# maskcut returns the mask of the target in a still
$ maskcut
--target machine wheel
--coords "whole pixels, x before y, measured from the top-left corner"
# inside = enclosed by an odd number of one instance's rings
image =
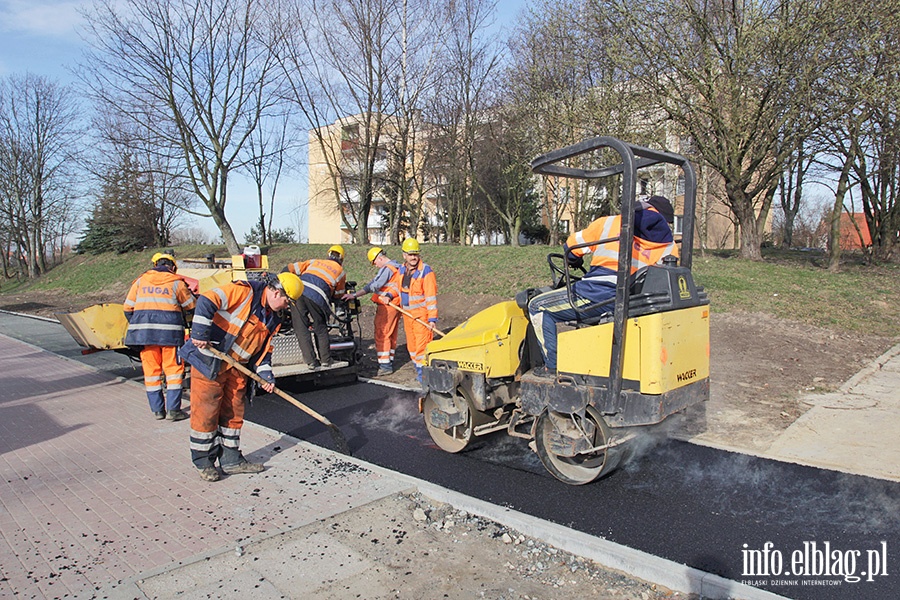
[[[442,429],[432,425],[429,418],[432,410],[441,408],[433,398],[433,393],[428,393],[424,399],[423,408],[426,428],[434,442],[443,450],[449,453],[457,453],[465,449],[473,438],[474,424],[473,416],[475,412],[471,402],[461,388],[460,391],[467,406],[467,413],[463,423],[446,429]]]
[[[565,483],[573,485],[581,485],[589,483],[610,472],[618,465],[623,453],[621,446],[601,451],[589,453],[580,453],[573,456],[563,456],[553,452],[551,441],[555,433],[558,437],[557,427],[571,427],[570,431],[591,431],[589,438],[591,448],[606,445],[610,439],[610,431],[602,417],[592,406],[587,406],[584,416],[559,413],[547,410],[537,417],[535,425],[535,443],[538,456],[545,468],[556,478]]]

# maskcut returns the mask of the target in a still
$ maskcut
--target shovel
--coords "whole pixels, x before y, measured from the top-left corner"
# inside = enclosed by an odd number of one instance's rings
[[[275,387],[273,392],[328,427],[332,438],[339,452],[348,456],[352,455],[347,440],[340,430],[330,420],[294,398],[279,388]],[[263,384],[268,384],[265,380],[257,374],[227,355],[210,345],[205,348],[218,358],[224,361],[258,383]]]
[[[411,313],[396,305],[388,303],[387,305],[395,309],[404,315],[411,318],[431,330],[443,337],[446,335],[445,333],[435,327],[430,323],[424,321],[416,317]]]

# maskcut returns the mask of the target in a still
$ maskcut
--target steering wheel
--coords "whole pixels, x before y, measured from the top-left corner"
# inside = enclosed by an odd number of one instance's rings
[[[547,261],[551,271],[552,287],[556,289],[563,287],[566,281],[565,277],[566,273],[565,265],[567,264],[565,256],[560,253],[549,253],[547,256]],[[581,275],[576,275],[570,272],[569,277],[571,281],[577,281],[581,279],[581,276],[588,273],[583,264],[576,267],[581,273]]]

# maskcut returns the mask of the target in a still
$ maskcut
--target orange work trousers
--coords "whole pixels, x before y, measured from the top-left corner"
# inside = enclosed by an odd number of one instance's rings
[[[379,367],[392,368],[398,338],[400,313],[395,309],[382,304],[377,304],[374,322],[374,341]]]
[[[244,420],[244,401],[247,385],[247,377],[228,365],[223,364],[215,380],[210,380],[200,373],[198,369],[192,369],[191,379],[190,442],[192,461],[198,469],[213,466],[214,462],[222,455],[224,448],[238,452],[240,445],[240,433]]]
[[[404,328],[410,357],[416,368],[417,372],[423,367],[424,363],[427,344],[433,339],[433,331],[425,325],[408,316],[404,315]],[[427,322],[427,312],[423,309],[419,311],[406,309],[410,313],[421,320]]]
[[[164,410],[173,411],[181,409],[183,379],[185,368],[181,360],[177,355],[178,347],[172,346],[166,346],[149,345],[143,347],[140,354],[144,377],[145,388],[152,413],[160,412]],[[162,393],[165,388],[165,401]]]

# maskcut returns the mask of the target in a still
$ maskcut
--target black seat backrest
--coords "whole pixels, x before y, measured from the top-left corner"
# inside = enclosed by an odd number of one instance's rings
[[[628,316],[634,317],[710,303],[708,297],[702,287],[697,287],[694,283],[690,269],[682,267],[658,266],[654,265],[641,268],[631,277]],[[581,327],[612,321],[612,305],[609,313],[579,321],[577,325]]]

